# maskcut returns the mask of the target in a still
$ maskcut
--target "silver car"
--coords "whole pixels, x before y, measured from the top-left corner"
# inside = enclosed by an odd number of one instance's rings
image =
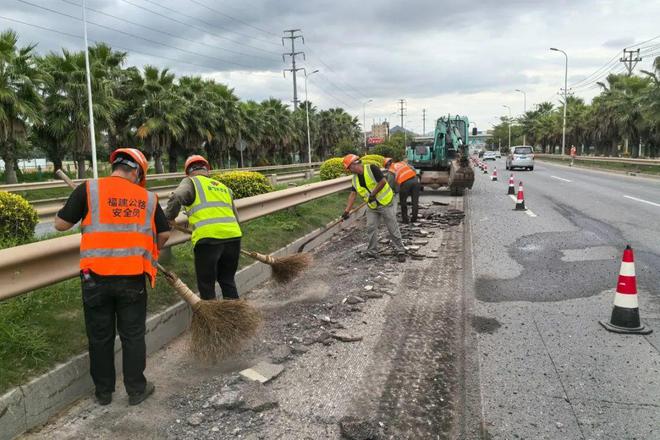
[[[511,170],[515,168],[520,168],[529,169],[530,171],[534,169],[534,157],[533,150],[531,146],[514,146],[511,150],[506,160],[506,169]]]

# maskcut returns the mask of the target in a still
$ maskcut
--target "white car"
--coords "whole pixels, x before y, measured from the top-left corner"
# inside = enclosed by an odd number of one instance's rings
[[[500,151],[496,151],[496,158],[500,159],[502,156]]]
[[[486,151],[483,156],[483,160],[485,161],[487,160],[491,160],[495,161],[497,157],[495,151]]]

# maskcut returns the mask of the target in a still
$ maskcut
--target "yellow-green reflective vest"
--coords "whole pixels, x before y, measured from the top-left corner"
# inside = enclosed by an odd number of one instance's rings
[[[189,222],[193,230],[191,239],[194,246],[199,239],[206,238],[227,239],[241,237],[242,233],[238,222],[234,214],[232,196],[230,190],[223,184],[213,179],[203,176],[195,176],[190,178],[194,184],[196,193],[194,202],[190,205],[185,207],[189,218]]]
[[[364,171],[364,177],[366,188],[361,186],[357,174],[354,174],[352,182],[353,186],[365,202],[367,201],[372,190],[376,187],[378,183],[373,176],[370,165],[364,163],[363,167]],[[391,204],[393,199],[393,192],[389,184],[387,182],[384,187],[376,194],[376,199],[378,203],[374,202],[368,204],[367,206],[372,209],[376,209],[378,205],[387,206]]]

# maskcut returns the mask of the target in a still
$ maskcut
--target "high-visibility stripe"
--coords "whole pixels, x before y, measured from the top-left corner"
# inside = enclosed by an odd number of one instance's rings
[[[212,218],[201,220],[193,224],[193,230],[204,226],[212,224],[225,223],[235,223],[236,219],[233,217],[215,217],[217,218]]]
[[[622,276],[635,276],[635,268],[634,263],[630,262],[623,262],[621,263],[620,274]]]
[[[638,300],[637,295],[633,294],[623,294],[616,292],[614,300],[614,306],[625,308],[638,308]]]
[[[126,232],[148,234],[146,235],[153,236],[151,226],[142,226],[132,223],[134,224],[104,224],[90,225],[82,226],[82,231],[86,233],[101,232]]]
[[[150,253],[147,249],[140,247],[130,247],[128,248],[99,248],[80,251],[80,258],[108,258],[119,257],[140,256],[147,259],[154,265],[155,261]]]
[[[203,202],[198,205],[196,205],[191,208],[187,211],[189,215],[191,215],[195,213],[204,209],[211,208],[232,208],[232,205],[224,202]]]

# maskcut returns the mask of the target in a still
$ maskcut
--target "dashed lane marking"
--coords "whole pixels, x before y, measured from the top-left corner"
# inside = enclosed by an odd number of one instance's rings
[[[510,198],[515,202],[517,202],[517,197],[514,195],[509,195]]]
[[[660,204],[642,199],[626,195],[625,195],[622,197],[629,199],[643,203],[644,203],[658,207],[660,207]]]
[[[530,210],[528,208],[525,212],[527,215],[533,218],[533,217],[537,217],[537,215]]]
[[[556,176],[552,176],[554,175],[550,176],[552,178],[566,182],[571,183],[572,181],[567,179]]]

